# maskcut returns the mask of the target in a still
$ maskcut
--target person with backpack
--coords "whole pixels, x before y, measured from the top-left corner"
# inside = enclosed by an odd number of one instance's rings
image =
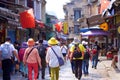
[[[18,61],[18,63],[19,61],[20,63],[19,58],[16,51],[14,46],[13,45],[12,43],[11,45],[11,41],[10,37],[7,37],[5,43],[1,44],[0,49],[0,63],[2,64],[3,76],[3,80],[11,80],[10,74],[11,70],[12,63],[11,56],[14,54]]]
[[[71,46],[70,51],[70,60],[73,60],[74,62],[74,67],[75,77],[79,80],[81,79],[82,75],[82,61],[84,57],[85,48],[82,44],[81,45],[79,40],[80,39],[76,38],[75,37],[74,44],[75,45]]]
[[[43,45],[43,40],[39,40],[39,42],[37,46],[36,46],[38,50],[39,54],[40,58],[41,56],[41,60],[42,70],[41,68],[42,72],[41,70],[42,74],[41,77],[42,75],[42,79],[45,79],[45,74],[46,62],[45,58],[46,56],[46,48],[44,44]]]
[[[25,66],[23,62],[23,58],[26,48],[28,47],[27,42],[22,42],[21,47],[18,53],[18,54],[20,61],[20,68],[19,69],[23,77],[27,78],[28,74],[28,70],[26,64]]]

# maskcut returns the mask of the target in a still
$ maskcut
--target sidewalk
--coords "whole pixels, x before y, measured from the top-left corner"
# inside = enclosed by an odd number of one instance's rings
[[[120,80],[120,70],[116,68],[115,70],[113,67],[111,67],[112,60],[106,60],[106,57],[100,57],[100,59],[103,65],[104,65],[109,77],[113,80]]]

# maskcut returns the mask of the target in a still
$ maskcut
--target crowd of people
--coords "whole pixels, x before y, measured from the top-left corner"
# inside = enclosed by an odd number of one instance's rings
[[[92,68],[98,69],[97,68],[98,59],[100,48],[97,42],[94,43],[92,48],[91,48],[86,44],[82,44],[80,40],[76,37],[74,39],[70,44],[66,44],[66,41],[64,40],[60,41],[58,40],[54,37],[51,38],[47,41],[48,45],[43,44],[43,40],[38,40],[40,41],[35,42],[33,38],[29,38],[27,42],[22,42],[20,46],[19,43],[15,42],[14,45],[11,42],[11,41],[10,37],[7,37],[5,43],[1,44],[0,49],[0,67],[2,68],[3,72],[3,80],[11,80],[10,75],[15,73],[20,72],[23,77],[28,78],[28,80],[33,80],[32,75],[32,70],[34,73],[34,80],[37,80],[39,77],[39,70],[41,70],[41,75],[40,75],[43,80],[45,79],[45,70],[48,65],[49,68],[50,80],[59,80],[59,72],[61,65],[60,67],[59,59],[57,58],[62,57],[60,58],[64,60],[65,63],[68,60],[70,60],[71,64],[71,68],[73,73],[78,80],[80,80],[82,76],[83,73],[85,77],[89,75],[89,63],[90,59],[92,63]]]

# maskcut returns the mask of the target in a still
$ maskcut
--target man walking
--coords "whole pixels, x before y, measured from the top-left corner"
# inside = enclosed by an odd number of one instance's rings
[[[74,63],[74,69],[75,77],[79,80],[81,79],[82,75],[82,61],[84,57],[84,55],[85,49],[83,45],[79,43],[79,39],[78,38],[74,38],[74,45],[71,46],[70,51],[70,56],[69,54],[70,58],[70,61],[71,59]]]
[[[95,68],[96,70],[97,66],[98,60],[100,47],[99,46],[97,41],[96,40],[94,47],[93,45],[92,55],[93,53],[92,60],[92,68]]]
[[[16,51],[13,45],[13,44],[10,43],[11,41],[10,37],[7,37],[6,40],[6,42],[2,44],[1,43],[0,50],[0,63],[2,64],[3,76],[3,80],[11,80],[10,76],[11,68],[12,63],[11,56],[14,54],[18,60],[19,63],[19,59]]]
[[[45,74],[46,62],[45,58],[46,56],[46,48],[44,44],[43,46],[43,40],[39,40],[39,44],[36,46],[38,50],[39,54],[40,58],[41,56],[41,60],[42,70],[41,68],[42,72],[41,70],[42,74],[42,79],[45,79]]]

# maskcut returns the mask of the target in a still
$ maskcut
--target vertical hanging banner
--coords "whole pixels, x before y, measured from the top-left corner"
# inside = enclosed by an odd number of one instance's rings
[[[22,27],[25,28],[35,28],[35,20],[33,12],[33,9],[32,8],[28,10],[24,10],[26,11],[20,13],[20,22]]]
[[[55,27],[58,32],[60,32],[62,29],[62,22],[59,22],[55,24]]]
[[[64,34],[68,34],[68,24],[69,23],[65,22],[63,24],[63,32]]]

